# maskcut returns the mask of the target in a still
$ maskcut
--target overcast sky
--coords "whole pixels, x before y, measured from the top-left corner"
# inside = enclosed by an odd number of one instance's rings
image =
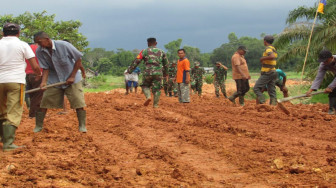
[[[82,26],[79,31],[88,38],[90,48],[102,47],[108,50],[114,50],[118,48],[123,48],[127,50],[142,49],[146,47],[146,39],[153,36],[157,38],[158,46],[162,49],[164,44],[179,38],[183,39],[182,45],[187,45],[197,47],[203,52],[210,52],[224,43],[228,41],[227,37],[229,33],[235,32],[239,38],[243,36],[260,37],[260,33],[273,34],[279,33],[284,29],[286,25],[285,21],[289,12],[299,6],[311,6],[319,0],[57,0],[53,1],[45,0],[21,0],[14,3],[11,1],[5,1],[1,3],[0,10],[0,15],[11,14],[16,16],[26,11],[33,12],[41,12],[46,9],[48,15],[56,13],[56,20],[78,20],[82,22]]]

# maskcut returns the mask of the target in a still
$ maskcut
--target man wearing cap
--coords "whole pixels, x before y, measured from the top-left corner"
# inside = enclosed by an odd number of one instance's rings
[[[249,79],[251,79],[251,77],[249,73],[248,66],[246,60],[244,57],[245,53],[246,55],[247,50],[245,46],[239,46],[237,50],[232,57],[231,61],[232,65],[232,77],[235,81],[237,90],[234,94],[229,97],[229,100],[234,103],[236,98],[239,97],[239,104],[244,107],[244,98],[245,94],[249,91],[250,88],[249,83]]]
[[[221,91],[225,98],[227,98],[226,90],[225,85],[225,81],[227,78],[227,72],[228,68],[225,66],[220,63],[222,62],[216,62],[216,66],[214,68],[214,84],[216,97],[219,98],[219,89],[220,87]]]
[[[168,88],[169,97],[170,97],[174,96],[172,94],[173,92],[175,97],[177,97],[177,84],[174,82],[177,70],[176,63],[174,60],[169,67],[168,70],[168,86],[167,90]]]
[[[34,35],[34,40],[39,46],[36,51],[36,55],[40,65],[43,70],[43,75],[40,87],[42,88],[48,84],[54,84],[60,82],[66,82],[66,84],[60,86],[47,88],[44,92],[39,110],[36,114],[36,125],[33,131],[36,133],[41,131],[43,127],[43,122],[48,108],[58,108],[62,109],[64,104],[64,95],[66,95],[70,103],[71,109],[76,109],[77,117],[79,124],[79,132],[87,132],[86,125],[86,112],[84,109],[85,105],[84,93],[81,81],[82,77],[78,70],[79,70],[82,65],[81,61],[82,53],[75,48],[71,43],[60,40],[51,40],[46,32],[39,32]]]
[[[156,47],[157,45],[156,38],[148,38],[147,41],[148,48],[141,51],[137,57],[133,62],[128,69],[128,73],[133,72],[138,65],[144,60],[145,68],[143,75],[142,90],[146,98],[144,106],[148,106],[151,101],[151,97],[150,88],[152,88],[152,92],[154,96],[154,100],[153,105],[154,109],[159,107],[158,103],[160,98],[162,85],[162,75],[167,80],[168,70],[168,60],[166,55],[163,50]]]
[[[270,35],[268,35],[264,37],[264,46],[266,47],[262,58],[261,56],[260,61],[262,65],[261,71],[261,75],[258,80],[257,80],[253,89],[253,90],[257,97],[257,101],[261,104],[265,104],[265,98],[262,92],[262,90],[265,86],[266,84],[268,92],[268,93],[270,97],[270,104],[273,105],[277,105],[277,100],[276,93],[275,82],[277,78],[277,74],[275,66],[276,66],[276,59],[278,55],[275,48],[272,46],[273,40],[274,42],[274,37]]]
[[[314,81],[313,82],[311,87],[306,94],[308,95],[306,96],[310,96],[311,92],[314,91],[318,90],[322,82],[327,71],[330,71],[336,76],[336,55],[332,55],[332,53],[328,50],[322,50],[319,54],[319,58],[318,60],[320,63],[317,75]],[[329,109],[328,113],[331,114],[335,114],[336,104],[336,77],[334,79],[328,86],[324,91],[325,93],[329,93],[328,98],[329,96]]]
[[[195,93],[199,93],[198,94],[200,97],[202,94],[203,78],[203,74],[204,76],[205,72],[204,68],[201,68],[200,66],[200,62],[195,62],[195,65],[193,69],[192,67],[191,73],[191,77],[192,77],[191,81],[194,82],[195,86],[194,85],[195,89]]]
[[[25,71],[26,65],[25,59],[28,60],[36,76],[36,80],[41,79],[41,72],[36,62],[34,53],[28,44],[22,41],[18,38],[20,34],[20,29],[19,25],[12,23],[6,23],[3,28],[3,37],[0,41],[0,139],[3,143],[3,150],[8,151],[13,150],[19,147],[14,144],[15,136],[15,132],[19,125],[21,120],[23,109],[25,79],[26,75]]]

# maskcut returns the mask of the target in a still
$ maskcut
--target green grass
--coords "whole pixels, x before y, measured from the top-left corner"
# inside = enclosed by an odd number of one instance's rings
[[[102,75],[96,77],[88,79],[87,78],[88,87],[85,87],[84,91],[87,92],[100,92],[112,90],[118,88],[124,88],[124,78],[125,77],[121,76]]]

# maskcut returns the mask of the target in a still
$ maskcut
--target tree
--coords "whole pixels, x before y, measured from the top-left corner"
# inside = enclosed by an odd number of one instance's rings
[[[164,45],[164,46],[167,50],[167,55],[169,62],[176,61],[178,58],[177,54],[177,50],[180,49],[181,43],[182,43],[182,39],[177,39],[177,40],[169,42],[168,44]]]
[[[90,68],[97,67],[99,63],[99,61],[100,59],[104,57],[104,58],[108,58],[113,56],[114,52],[112,51],[107,51],[103,48],[93,48],[95,49],[90,49],[86,51],[82,59],[83,62],[86,67],[92,67]]]
[[[277,39],[274,44],[277,49],[281,50],[285,50],[285,53],[279,57],[279,60],[283,62],[294,58],[301,57],[305,57],[306,53],[306,50],[317,8],[317,3],[312,7],[305,7],[301,6],[296,9],[292,10],[289,14],[287,20],[288,27],[284,29],[284,31],[278,35]],[[319,52],[324,48],[326,48],[332,51],[336,51],[336,19],[334,15],[336,8],[336,0],[329,0],[327,5],[324,9],[324,14],[318,14],[316,25],[313,33],[306,67],[307,76],[311,78],[315,77],[317,71],[318,65],[316,61]],[[303,64],[303,60],[299,65],[300,69],[302,68]],[[302,22],[303,18],[307,21]]]
[[[186,56],[191,63],[192,65],[195,61],[199,61],[200,63],[201,59],[201,54],[199,48],[194,47],[190,46],[186,46],[182,47],[184,48],[186,52]]]
[[[56,14],[51,15],[47,15],[47,11],[43,11],[40,13],[36,13],[30,14],[32,13],[26,12],[16,17],[12,15],[6,15],[0,16],[0,25],[3,26],[6,22],[11,22],[19,24],[21,28],[21,34],[20,39],[27,42],[33,42],[33,35],[40,31],[44,31],[53,39],[58,40],[62,40],[66,39],[82,52],[88,45],[87,38],[78,31],[79,27],[83,24],[79,21],[72,21],[74,20],[66,21],[55,21]]]

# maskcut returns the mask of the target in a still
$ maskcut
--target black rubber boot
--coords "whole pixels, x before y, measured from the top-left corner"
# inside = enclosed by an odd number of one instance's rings
[[[87,132],[86,125],[86,111],[84,110],[78,110],[77,112],[77,116],[79,124],[79,131],[85,133]]]
[[[169,92],[169,97],[172,97],[172,92]]]
[[[46,113],[44,112],[36,112],[35,123],[35,127],[33,131],[34,132],[36,133],[41,131],[43,127],[43,124]]]
[[[243,106],[245,105],[244,100],[244,96],[239,96],[239,103],[242,107]]]
[[[12,125],[4,125],[2,126],[3,130],[3,151],[9,151],[14,150],[21,147],[25,147],[23,146],[18,146],[13,143],[15,139],[15,132],[17,128],[18,127],[16,127]]]
[[[329,97],[329,107],[328,114],[333,115],[335,115],[335,111],[336,101],[336,97]]]

